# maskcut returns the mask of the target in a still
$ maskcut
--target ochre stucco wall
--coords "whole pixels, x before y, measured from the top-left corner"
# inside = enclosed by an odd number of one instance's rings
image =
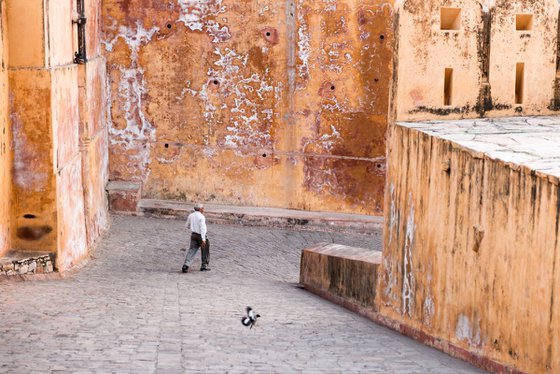
[[[103,2],[103,31],[109,78],[110,142],[110,176],[111,180],[142,181],[144,197],[203,201],[232,204],[380,214],[382,210],[385,168],[385,136],[392,63],[392,2],[351,0],[319,2],[255,0],[251,1],[217,0],[198,2],[179,0],[163,3],[153,0],[109,0]]]
[[[464,118],[550,114],[556,112],[560,107],[554,108],[556,71],[557,67],[558,5],[557,0],[500,0],[496,1],[464,0],[427,1],[421,0],[403,0],[397,7],[397,29],[398,37],[395,53],[397,72],[393,90],[393,108],[396,119],[403,121],[442,118]],[[461,8],[461,26],[459,30],[440,30],[441,7]],[[516,63],[525,63],[524,96],[522,106],[515,103]],[[445,68],[453,68],[452,100],[451,105],[444,105]],[[516,14],[533,14],[533,28],[529,31],[516,31]]]
[[[87,41],[89,62],[81,66],[74,63],[74,52],[78,49],[76,26],[72,21],[76,5],[74,0],[66,0],[55,3],[35,0],[24,3],[11,1],[7,13],[7,23],[11,32],[8,45],[13,48],[9,63],[10,120],[13,133],[13,172],[10,176],[13,186],[11,213],[14,226],[10,248],[17,251],[45,251],[57,253],[57,269],[64,271],[75,265],[88,254],[88,250],[109,224],[107,201],[104,190],[108,173],[108,148],[105,103],[105,61],[100,52],[99,23],[101,10],[99,0],[86,0],[87,34],[92,39]]]
[[[101,7],[101,0],[88,0],[85,12],[88,19],[86,26],[86,42],[88,62],[79,68],[79,86],[80,126],[79,131],[82,166],[82,174],[87,245],[91,246],[100,235],[109,225],[108,205],[105,187],[108,181],[108,141],[106,97],[106,62],[101,53],[101,34],[100,29]]]
[[[533,174],[530,169],[494,160],[481,153],[470,151],[449,141],[397,125],[390,129],[388,184],[386,207],[385,245],[377,292],[379,313],[434,338],[432,342],[438,347],[447,341],[459,348],[525,372],[535,373],[560,372],[559,307],[557,293],[560,286],[559,269],[559,191],[557,178]]]
[[[8,117],[9,110],[8,89],[8,76],[7,67],[8,51],[7,34],[6,11],[6,5],[5,1],[0,1],[0,197],[0,256],[11,248],[11,226],[12,176],[12,158],[11,135],[11,129]]]

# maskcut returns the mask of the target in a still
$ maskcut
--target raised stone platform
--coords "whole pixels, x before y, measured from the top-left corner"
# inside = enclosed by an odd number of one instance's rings
[[[378,271],[382,257],[381,252],[335,244],[327,244],[324,243],[302,250],[300,269],[300,283],[305,289],[361,314],[365,315],[376,310],[375,301]]]
[[[471,119],[452,121],[439,121],[414,123],[406,122],[400,122],[398,126],[416,130],[425,134],[454,143],[474,152],[494,160],[500,161],[517,170],[523,168],[536,175],[551,179],[556,182],[560,176],[560,117],[514,117],[507,118]]]
[[[233,206],[206,204],[205,209],[205,214],[209,222],[215,224],[230,224],[286,228],[302,230],[310,230],[365,233],[370,234],[382,230],[383,222],[383,217],[369,216],[353,214],[347,214],[332,212],[314,212],[275,208]],[[167,218],[185,219],[193,210],[193,205],[188,203],[175,201],[142,199],[139,203],[138,211],[140,215]]]
[[[14,276],[21,275],[44,274],[48,274],[54,272],[55,270],[54,266],[55,262],[54,254],[42,252],[21,252],[13,251],[0,258],[0,276]]]

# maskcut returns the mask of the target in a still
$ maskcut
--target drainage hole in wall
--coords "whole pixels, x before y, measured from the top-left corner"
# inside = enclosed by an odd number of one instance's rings
[[[219,81],[218,80],[214,80],[213,83],[214,85],[218,85],[219,83]]]
[[[33,219],[37,218],[36,215],[32,214],[26,214],[22,216],[26,219]]]
[[[271,33],[270,32],[266,32],[266,36],[269,37],[271,36]]]
[[[374,78],[374,80],[376,83],[380,81],[379,80],[378,78]]]
[[[384,40],[385,38],[386,37],[382,34],[379,36],[380,40]]]
[[[333,85],[329,88],[334,91],[335,90],[335,86]]]
[[[380,169],[384,166],[383,165],[379,163],[376,165],[378,169]]]
[[[168,30],[169,29],[173,28],[172,27],[172,26],[169,22],[167,25]]]
[[[164,146],[166,147],[164,148],[169,148],[169,144],[166,143]]]
[[[266,154],[262,154],[262,157],[266,158],[268,156]]]

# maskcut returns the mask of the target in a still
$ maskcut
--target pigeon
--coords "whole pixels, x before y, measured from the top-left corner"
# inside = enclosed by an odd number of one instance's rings
[[[242,317],[241,321],[244,326],[250,327],[251,330],[253,326],[256,326],[257,318],[260,318],[261,316],[255,312],[252,308],[248,306],[246,309],[246,316]]]

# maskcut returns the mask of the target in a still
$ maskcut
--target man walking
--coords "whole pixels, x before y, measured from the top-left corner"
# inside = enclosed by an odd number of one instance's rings
[[[209,242],[207,238],[207,231],[206,220],[204,214],[204,206],[197,203],[194,208],[195,211],[189,215],[186,223],[186,227],[191,230],[191,238],[190,247],[187,253],[182,270],[183,273],[187,273],[189,268],[192,263],[199,248],[201,248],[202,265],[201,266],[200,271],[209,271],[209,259],[210,255],[209,250]]]

